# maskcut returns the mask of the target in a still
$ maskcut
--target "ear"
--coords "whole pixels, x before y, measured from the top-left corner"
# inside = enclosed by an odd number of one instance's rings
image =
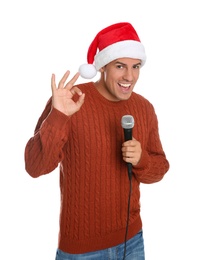
[[[104,70],[104,67],[100,68],[99,70],[101,73],[104,72],[105,68]]]

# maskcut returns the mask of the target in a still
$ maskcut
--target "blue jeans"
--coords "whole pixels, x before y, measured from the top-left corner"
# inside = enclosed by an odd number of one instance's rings
[[[56,259],[54,260],[92,260],[90,259],[99,260],[110,260],[108,259],[115,260],[123,260],[124,254],[124,250],[125,244],[123,243],[114,247],[102,250],[80,254],[70,254],[63,252],[62,251],[58,249],[56,255]],[[126,255],[124,259],[125,260],[145,260],[144,245],[143,233],[142,230],[132,238],[126,242]]]

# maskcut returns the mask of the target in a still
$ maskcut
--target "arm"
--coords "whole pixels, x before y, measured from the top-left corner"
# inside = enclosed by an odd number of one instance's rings
[[[52,94],[52,98],[48,102],[41,116],[38,121],[37,125],[35,129],[34,136],[30,138],[26,145],[25,150],[25,167],[27,172],[33,177],[37,177],[41,175],[46,174],[54,170],[58,166],[59,162],[63,160],[64,156],[62,150],[68,139],[69,129],[69,121],[70,117],[80,109],[84,101],[85,95],[76,87],[74,85],[79,75],[78,73],[65,85],[69,72],[67,71],[59,83],[57,88],[55,82],[55,77],[53,74],[51,80]],[[76,102],[73,100],[74,94],[78,94],[79,98]]]
[[[159,134],[157,117],[153,109],[151,114],[149,125],[150,123],[149,133],[147,137],[147,143],[142,147],[140,142],[134,138],[131,140],[123,143],[122,152],[124,161],[132,163],[133,167],[133,172],[136,178],[139,182],[146,183],[152,183],[160,181],[164,177],[165,173],[169,170],[169,163],[167,159],[163,150]]]

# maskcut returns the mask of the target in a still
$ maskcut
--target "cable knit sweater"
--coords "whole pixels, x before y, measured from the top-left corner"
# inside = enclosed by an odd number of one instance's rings
[[[142,150],[141,159],[137,166],[133,167],[130,218],[128,233],[128,238],[132,237],[143,227],[140,215],[140,183],[152,183],[160,181],[168,170],[169,165],[162,147],[158,131],[158,121],[152,104],[142,96],[133,92],[129,100],[125,101],[113,102],[105,99],[96,89],[93,82],[77,85],[86,95],[84,104],[78,112],[69,117],[51,107],[51,97],[36,125],[34,136],[27,142],[25,149],[25,163],[26,171],[34,178],[49,173],[59,166],[60,174],[61,207],[60,214],[59,249],[69,253],[81,253],[108,248],[124,242],[127,216],[129,188],[129,182],[126,163],[122,159],[121,147],[124,140],[124,135],[121,123],[122,116],[128,114],[134,116],[135,124],[133,130],[133,137],[141,142]]]

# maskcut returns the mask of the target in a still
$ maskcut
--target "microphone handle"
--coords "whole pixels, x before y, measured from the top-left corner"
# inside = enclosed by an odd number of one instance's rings
[[[125,141],[132,140],[132,128],[126,129],[125,127],[124,129],[124,133]],[[128,169],[128,174],[129,180],[131,180],[132,170],[132,164],[131,163],[127,163]]]
[[[132,128],[126,129],[125,127],[124,129],[124,133],[125,141],[132,140]]]

